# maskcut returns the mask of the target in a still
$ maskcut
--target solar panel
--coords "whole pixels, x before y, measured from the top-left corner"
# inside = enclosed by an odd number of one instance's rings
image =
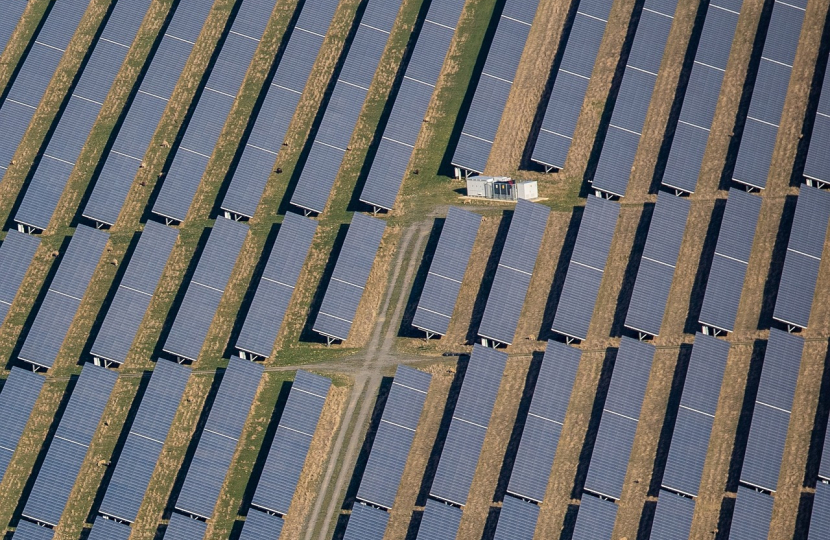
[[[284,522],[282,518],[251,508],[248,513],[240,536],[240,540],[279,540]]]
[[[54,526],[58,524],[87,452],[117,378],[117,373],[88,363],[83,368],[66,407],[23,510],[22,515],[34,521]]]
[[[246,224],[220,217],[216,220],[186,293],[164,345],[163,351],[181,358],[195,362],[203,345],[215,313],[228,282],[248,231]]]
[[[679,496],[669,492],[662,492],[658,499],[649,538],[653,540],[684,540],[689,538],[695,505],[695,500],[685,497]]]
[[[673,196],[664,192],[659,192],[649,228],[649,232],[626,316],[625,326],[645,334],[657,336],[660,330],[682,241],[690,206],[688,199]]]
[[[131,426],[121,453],[117,458],[115,468],[99,508],[100,513],[122,521],[134,522],[173,421],[190,374],[190,369],[173,362],[158,360]]]
[[[356,212],[353,217],[313,327],[314,331],[332,340],[337,339],[345,341],[349,335],[352,323],[369,277],[385,228],[385,222]]]
[[[212,0],[182,0],[172,7],[173,15],[155,52],[149,60],[149,64],[136,94],[125,106],[126,117],[114,137],[113,146],[102,159],[103,165],[82,214],[86,218],[107,225],[114,224],[122,208],[157,126],[161,120],[169,100],[213,4]]]
[[[254,400],[263,370],[263,366],[235,357],[231,357],[219,387],[189,469],[175,505],[178,510],[207,519],[211,517],[245,423]]]
[[[775,319],[793,327],[807,328],[828,224],[830,220],[830,194],[803,184],[800,189],[798,201],[790,234],[790,238],[773,315]]]
[[[756,77],[746,121],[732,177],[735,182],[758,188],[765,188],[785,99],[805,12],[804,8],[793,4],[776,1],[773,6],[769,27]]]
[[[802,337],[773,328],[770,332],[764,359],[763,367],[756,397],[756,401],[761,402],[781,410],[789,412],[792,407],[804,343]]]
[[[56,358],[108,241],[107,233],[79,224],[62,259],[29,331],[19,354],[20,359],[36,366],[51,368]]]
[[[420,418],[431,376],[425,373],[399,365],[387,398],[381,420],[379,424],[357,493],[357,498],[383,508],[391,509],[394,502]],[[407,379],[415,379],[423,389],[407,385]]]
[[[29,50],[8,90],[4,100],[0,104],[0,124],[3,128],[0,138],[0,170],[5,171],[22,139],[36,110],[79,23],[87,7],[86,2],[55,2],[37,33],[33,38]]]
[[[588,196],[562,292],[552,326],[552,330],[567,337],[584,340],[587,334],[611,244],[619,211],[619,205],[609,200]]]
[[[735,320],[746,271],[761,207],[761,198],[743,191],[730,189],[709,276],[699,319],[701,325],[725,331],[732,331]]]
[[[803,173],[809,181],[816,181],[820,185],[830,181],[830,156],[824,149],[830,147],[830,71],[825,70],[820,99],[819,99]]]
[[[335,0],[313,0],[303,4],[294,30],[291,34],[273,79],[270,84],[252,130],[221,206],[227,213],[251,218],[254,213],[264,190],[277,154],[280,149],[320,48],[339,2]]]
[[[547,345],[546,352],[541,364],[520,444],[515,459],[507,490],[517,496],[539,502],[543,501],[573,385],[581,356],[581,351],[563,344],[550,340]]]
[[[451,162],[455,166],[466,171],[483,173],[518,67],[538,4],[538,0],[507,0],[505,4],[468,112]]]
[[[208,525],[203,521],[191,518],[175,512],[172,512],[169,523],[164,533],[163,538],[168,538],[171,540],[201,540],[204,536]]]
[[[737,495],[728,538],[732,540],[756,540],[768,536],[774,500],[771,496],[740,485],[737,490]]]
[[[1,480],[15,451],[44,382],[44,378],[32,372],[13,366],[0,391],[0,480]]]
[[[304,371],[298,370],[258,483],[251,504],[272,513],[287,514],[324,404],[331,381],[327,379]]]
[[[550,209],[543,205],[523,200],[518,200],[504,245],[490,293],[478,331],[479,336],[509,345],[513,340],[546,227]]]
[[[825,537],[828,529],[830,514],[830,485],[821,482],[817,482],[810,519],[808,540],[817,540]]]
[[[264,358],[270,356],[292,297],[296,283],[308,254],[317,228],[316,221],[289,212],[280,227],[278,235],[272,248],[255,294],[236,343],[237,349]]]
[[[582,498],[572,537],[573,540],[595,540],[610,539],[613,531],[616,518],[617,509],[617,505],[611,501],[605,500],[586,494]]]
[[[382,540],[384,535],[389,518],[389,514],[384,510],[362,504],[357,502],[353,507],[343,538],[345,540]]]
[[[476,344],[466,370],[463,383],[454,409],[453,416],[429,494],[439,499],[461,505],[465,504],[486,433],[507,358],[505,353]]]
[[[93,527],[88,537],[89,540],[128,540],[132,531],[129,525],[106,518],[102,516],[97,516],[93,524]]]
[[[4,240],[0,246],[0,324],[3,321],[22,283],[28,269],[40,244],[40,238],[21,233],[15,230],[9,230]]]
[[[445,335],[453,312],[481,222],[481,216],[455,207],[450,207],[430,267],[413,320],[413,326],[431,334]]]
[[[493,540],[532,540],[534,535],[539,512],[539,506],[533,503],[507,495],[504,499]]]
[[[449,540],[455,538],[459,527],[462,514],[462,509],[437,501],[431,499],[427,499],[421,522],[418,531],[417,540]]]
[[[418,36],[404,76],[394,100],[389,118],[359,199],[376,208],[392,209],[403,181],[406,168],[410,159],[430,101],[464,5],[462,0],[436,0],[430,4],[425,20]]]
[[[128,264],[127,268],[90,351],[93,357],[118,364],[124,363],[149,305],[178,235],[178,230],[150,221],[145,226]]]
[[[53,529],[38,525],[28,521],[20,520],[17,526],[13,536],[15,540],[52,540],[54,533]]]
[[[0,55],[4,51],[12,34],[21,18],[28,3],[27,0],[10,0],[4,4],[4,16],[0,23]]]

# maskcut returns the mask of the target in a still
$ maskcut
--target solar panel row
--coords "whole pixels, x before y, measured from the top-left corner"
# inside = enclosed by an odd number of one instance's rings
[[[116,381],[118,375],[114,372],[88,363],[83,367],[39,471],[33,487],[23,509],[22,515],[33,521],[54,527],[58,524],[85,457]]]
[[[131,530],[130,526],[125,523],[120,522],[101,516],[97,516],[94,521],[92,529],[87,540],[128,540]]]
[[[707,284],[699,319],[699,323],[704,326],[705,333],[709,326],[717,331],[732,331],[736,316],[761,206],[761,198],[746,192],[734,189],[730,189]]]
[[[647,238],[625,320],[625,326],[646,335],[657,336],[660,330],[679,254],[690,206],[688,199],[673,196],[664,192],[660,192],[653,213]]]
[[[164,536],[172,540],[202,540],[207,530],[207,524],[203,521],[196,519],[175,512],[171,514],[169,522],[164,532]]]
[[[61,260],[57,271],[37,312],[36,318],[29,330],[19,354],[19,359],[36,367],[51,368],[58,354],[100,259],[108,240],[108,233],[82,225],[78,225],[67,249]]]
[[[513,215],[487,302],[477,334],[484,340],[488,340],[509,345],[513,342],[524,302],[526,297],[551,209],[543,205],[519,199]]]
[[[742,5],[742,0],[716,0],[709,3],[694,62],[687,84],[682,107],[671,145],[662,180],[663,185],[685,192],[693,193],[698,179],[724,76]]]
[[[101,327],[91,348],[91,355],[96,359],[119,364],[124,363],[137,333],[142,320],[149,306],[166,264],[178,236],[177,230],[149,220],[145,226]]]
[[[649,538],[653,540],[684,540],[689,538],[696,500],[669,492],[663,491],[658,498]]]
[[[807,538],[809,540],[819,540],[825,537],[830,529],[830,485],[826,483],[819,481],[816,485],[810,517],[809,532]]]
[[[504,498],[501,510],[499,514],[497,527],[494,536],[494,540],[531,540],[533,539],[540,509],[538,505],[522,499],[508,495]]]
[[[462,515],[462,510],[455,506],[431,499],[427,499],[418,531],[416,540],[447,540],[455,538],[459,528]]]
[[[284,523],[282,518],[265,512],[260,511],[254,508],[250,508],[248,513],[239,540],[279,540]]]
[[[175,509],[184,513],[208,519],[212,516],[220,491],[257,391],[264,366],[232,356],[223,377],[180,492],[175,504]]]
[[[431,3],[393,104],[391,112],[360,196],[360,200],[379,209],[391,210],[394,205],[423,122],[434,90],[464,5],[464,0],[436,0]]]
[[[389,518],[389,513],[385,510],[360,503],[355,503],[349,516],[348,527],[343,536],[343,540],[382,540],[386,529]]]
[[[287,131],[339,2],[335,0],[309,0],[303,3],[295,26],[290,36],[256,119],[221,205],[228,216],[253,217],[279,151],[282,146]]]
[[[657,78],[662,58],[668,39],[677,5],[677,0],[646,0],[643,6],[606,135],[603,144],[603,148],[592,181],[593,189],[621,197],[625,195],[626,190]]]
[[[135,521],[146,491],[170,429],[190,375],[190,369],[170,361],[158,360],[133,421],[100,506],[99,513],[117,520],[131,523]]]
[[[103,164],[82,215],[87,218],[100,224],[113,225],[117,219],[149,147],[157,126],[161,120],[173,91],[211,9],[212,0],[181,0],[174,9],[172,18],[151,60],[137,92],[125,108],[126,114],[109,152],[102,160]]]
[[[374,262],[385,228],[385,222],[356,212],[353,217],[313,327],[314,331],[324,336],[330,341],[347,339]]]
[[[180,307],[164,345],[163,350],[177,358],[193,361],[197,359],[205,340],[212,321],[221,300],[248,231],[246,224],[220,217],[216,220]]]
[[[317,228],[317,221],[287,212],[280,227],[278,235],[269,255],[267,263],[257,287],[256,292],[235,345],[244,359],[247,354],[265,358],[270,356],[290,302]]]
[[[4,175],[14,155],[47,88],[70,41],[88,6],[88,2],[81,0],[63,0],[54,2],[40,29],[34,37],[30,47],[0,106],[0,125],[4,126],[0,133],[0,174]]]
[[[828,226],[830,222],[830,193],[803,184],[800,190],[786,255],[773,314],[773,318],[793,328],[807,328]]]
[[[617,506],[614,502],[585,493],[582,498],[572,536],[572,540],[593,540],[610,539],[613,531],[617,512]]]
[[[243,0],[236,14],[230,30],[221,44],[219,54],[196,104],[175,154],[153,207],[152,212],[169,220],[180,222],[184,220],[191,205],[206,169],[241,87],[277,0]],[[253,69],[263,69],[259,66]]]
[[[331,380],[298,369],[290,392],[251,503],[252,507],[284,516],[288,513],[306,458],[313,437],[331,384]],[[252,538],[261,538],[250,533]]]
[[[40,239],[14,230],[9,230],[4,240],[0,246],[0,324],[4,320],[21,286],[28,269],[40,244]]]
[[[605,402],[603,411],[584,488],[598,495],[618,500],[620,497],[630,455],[649,376],[654,353],[654,346],[624,336],[621,341]],[[582,518],[580,513],[578,520]]]
[[[12,367],[8,376],[4,382],[0,396],[0,479],[1,481],[13,456],[43,385],[44,381],[43,377],[32,372],[16,367]]]
[[[588,196],[585,208],[567,273],[552,326],[552,330],[571,339],[583,340],[586,338],[603,275],[619,213],[619,204],[606,199]]]
[[[776,0],[773,6],[762,55],[760,60],[745,124],[732,176],[734,181],[754,188],[765,188],[784,104],[806,8],[807,0],[798,0],[783,2]]]
[[[52,540],[54,533],[53,529],[35,524],[25,520],[20,520],[13,537],[16,540]]]
[[[483,173],[496,135],[502,114],[506,105],[538,5],[538,0],[506,0],[504,7],[470,106],[451,163],[458,168],[472,172]]]
[[[402,0],[369,0],[335,85],[291,199],[291,204],[307,211],[322,213],[332,189],[353,132],[388,40]]]
[[[14,218],[17,223],[29,229],[44,230],[49,224],[72,172],[106,98],[138,32],[145,14],[150,5],[151,0],[133,0],[129,2],[116,3],[98,40],[94,43],[92,52],[82,70],[80,77],[62,111],[58,113],[57,124],[36,167]]]
[[[445,335],[453,312],[481,222],[481,216],[455,207],[450,207],[431,264],[412,323],[414,327],[426,332],[428,337],[435,335]]]
[[[4,16],[0,21],[0,54],[3,53],[28,4],[28,0],[10,0],[4,3]]]
[[[815,183],[820,187],[830,182],[830,155],[825,151],[830,145],[830,70],[825,70],[821,93],[817,108],[803,173],[809,183]]]
[[[769,495],[747,487],[739,485],[737,491],[737,496],[728,535],[729,540],[756,540],[760,538],[767,538],[772,514],[774,498]]]
[[[563,168],[565,163],[600,46],[612,5],[612,0],[580,0],[554,82],[541,127],[531,157],[532,161],[549,168]]]
[[[468,494],[483,444],[507,359],[505,353],[476,344],[469,361],[437,469],[429,492],[432,497],[458,505],[466,504]]]

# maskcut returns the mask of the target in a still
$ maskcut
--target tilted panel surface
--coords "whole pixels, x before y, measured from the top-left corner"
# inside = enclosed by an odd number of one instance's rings
[[[573,530],[572,540],[602,540],[611,538],[617,512],[617,505],[612,502],[589,495],[583,495]]]
[[[462,510],[456,507],[439,502],[431,499],[427,499],[417,536],[417,540],[443,540],[455,538],[460,524],[462,514]]]
[[[658,499],[653,519],[649,540],[679,540],[689,538],[695,505],[695,500],[666,492],[662,492]]]
[[[653,345],[624,336],[621,340],[612,375],[604,405],[604,409],[638,420],[645,393],[655,349]]]
[[[163,538],[167,538],[170,540],[202,540],[207,529],[207,525],[204,521],[196,520],[178,513],[172,512],[169,523],[165,530]]]
[[[768,536],[774,500],[771,496],[743,486],[738,486],[736,499],[728,538],[732,540],[756,540]]]
[[[28,269],[40,244],[40,239],[17,231],[13,229],[8,231],[5,238],[0,246],[0,323],[2,323],[22,283]]]
[[[157,126],[161,120],[175,86],[183,71],[190,54],[213,5],[212,0],[181,0],[175,10],[155,53],[152,57],[136,94],[124,109],[124,119],[118,131],[114,135],[114,142],[108,153],[102,159],[103,165],[95,180],[95,184],[83,211],[83,216],[100,223],[111,225],[115,223],[128,195],[134,179],[142,164]]]
[[[0,21],[0,53],[1,55],[8,44],[9,40],[22,16],[25,9],[28,4],[28,0],[10,0],[4,3],[4,16]]]
[[[20,520],[16,528],[13,538],[16,540],[52,540],[54,533],[53,529],[43,527],[28,521]]]
[[[96,516],[93,526],[87,540],[128,540],[132,530],[129,525],[115,521],[111,519],[107,519],[102,516]]]
[[[279,540],[284,522],[282,518],[251,508],[248,513],[239,538],[241,540]]]
[[[382,540],[384,535],[389,518],[389,514],[384,510],[358,503],[354,503],[343,539],[346,540]]]
[[[826,70],[822,85],[821,93],[815,117],[803,173],[806,178],[825,183],[830,182],[830,154],[826,150],[830,145],[830,71]]]
[[[2,480],[9,462],[16,449],[43,385],[45,378],[30,371],[13,366],[0,391],[0,480]]]
[[[317,221],[291,213],[287,213],[281,225],[242,328],[236,342],[236,348],[264,357],[270,356],[292,297],[294,289],[310,249],[317,227]]]
[[[818,540],[825,537],[830,527],[830,485],[822,482],[817,482],[815,489],[815,493],[811,512],[809,529],[808,540]]]
[[[499,514],[494,540],[532,540],[534,535],[539,512],[539,506],[533,503],[507,495],[504,499],[501,510]]]

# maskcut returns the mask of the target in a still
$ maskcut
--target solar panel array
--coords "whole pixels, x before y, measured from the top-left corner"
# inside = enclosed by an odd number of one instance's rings
[[[668,40],[678,0],[645,0],[627,62],[603,145],[601,154],[592,181],[593,188],[620,197],[624,196],[631,173],[663,55]]]
[[[301,11],[286,46],[272,81],[269,85],[263,102],[221,205],[226,213],[251,218],[255,212],[296,109],[339,2],[335,0],[308,0],[302,4]]]
[[[282,527],[282,519],[271,514],[278,514],[283,517],[288,513],[331,383],[329,379],[298,369],[255,492],[251,502],[247,520],[242,532],[241,540],[263,540],[276,537],[268,532],[275,526]],[[267,529],[260,529],[260,524],[272,522]]]
[[[801,29],[808,0],[789,0],[785,3],[776,0],[773,6],[761,59],[759,63],[751,100],[732,176],[733,181],[755,188],[765,188],[777,135],[799,39]]]
[[[389,513],[385,510],[361,503],[355,503],[349,517],[348,527],[343,536],[343,540],[382,540],[386,529],[389,518]]]
[[[774,498],[748,487],[738,485],[737,495],[728,538],[732,540],[755,540],[768,537],[769,525],[771,520]]]
[[[51,540],[54,536],[54,531],[50,528],[38,525],[24,520],[20,520],[13,537],[16,540]]]
[[[672,141],[662,180],[663,185],[688,193],[694,192],[703,161],[704,155],[718,100],[743,0],[714,0],[708,5],[693,65],[688,80],[681,110]]]
[[[246,224],[219,217],[216,220],[180,307],[164,345],[163,350],[177,358],[196,361],[203,345],[212,321],[221,300],[248,231]]]
[[[4,175],[55,72],[61,59],[71,40],[78,25],[89,3],[81,0],[65,0],[60,2],[54,2],[37,35],[33,37],[32,43],[0,106],[0,124],[3,128],[0,132],[0,174]]]
[[[59,118],[37,165],[14,218],[16,222],[33,229],[44,230],[49,224],[72,172],[107,96],[138,32],[145,14],[150,5],[151,0],[133,0],[129,2],[116,3],[81,73],[80,77],[62,111],[57,114]]]
[[[695,500],[669,492],[664,492],[658,499],[652,524],[649,540],[671,540],[689,538],[695,506]]]
[[[617,506],[614,502],[585,493],[582,498],[572,536],[572,540],[594,540],[611,538],[617,514]]]
[[[678,258],[690,207],[689,199],[674,196],[660,191],[652,216],[648,234],[626,316],[625,326],[644,334],[655,336],[659,334]]]
[[[803,184],[800,189],[797,205],[790,233],[788,246],[773,314],[773,318],[793,328],[807,328],[818,276],[830,215],[830,193]]]
[[[141,504],[175,416],[191,372],[189,368],[164,360],[158,360],[149,381],[136,414],[130,428],[103,499],[98,510],[100,514],[122,522],[131,523],[135,521]]]
[[[617,500],[621,497],[622,488],[644,398],[654,352],[654,346],[624,336],[620,344],[602,414],[584,487],[588,491],[601,496]],[[578,520],[583,519],[580,513]]]
[[[830,70],[825,70],[820,97],[818,103],[803,173],[810,183],[815,182],[820,186],[830,183],[830,156],[826,150],[830,145]]]
[[[53,278],[42,303],[38,309],[34,322],[30,328],[19,354],[19,359],[38,367],[51,368],[67,334],[103,252],[108,240],[108,233],[79,224]]]
[[[124,363],[146,312],[152,299],[178,235],[177,230],[149,220],[145,226],[122,279],[90,351],[94,358],[118,364]]]
[[[128,540],[132,530],[129,525],[101,516],[97,516],[93,522],[93,526],[87,538],[89,540]]]
[[[40,239],[14,230],[9,230],[0,247],[0,325],[5,318],[14,300],[29,267],[40,244]]]
[[[460,169],[480,173],[484,171],[519,64],[538,5],[538,0],[506,0],[480,78],[452,159],[452,164]]]
[[[272,248],[242,328],[236,342],[236,346],[242,353],[264,358],[270,356],[292,297],[298,279],[310,249],[317,227],[317,221],[291,213],[287,213],[280,227],[278,235]]]
[[[88,363],[84,366],[61,418],[53,439],[38,472],[37,477],[23,509],[22,516],[34,522],[48,525],[52,527],[57,526],[76,480],[117,378],[115,372]]]
[[[455,538],[460,525],[462,514],[462,510],[455,506],[432,499],[427,499],[418,531],[416,540],[445,540],[451,538]]]
[[[4,3],[4,16],[0,21],[0,55],[4,51],[28,4],[28,0],[10,0]]]
[[[830,484],[820,481],[816,485],[812,508],[811,510],[809,532],[806,540],[819,540],[825,537],[830,527]]]
[[[746,192],[734,189],[730,189],[711,266],[699,319],[700,325],[713,328],[717,331],[732,331],[737,312],[761,206],[761,198]]]
[[[102,224],[113,225],[117,219],[149,147],[157,126],[161,120],[170,98],[213,4],[212,0],[180,0],[160,42],[151,60],[137,92],[125,108],[126,114],[110,150],[102,159],[103,164],[94,187],[82,213],[84,217]]]
[[[513,342],[524,302],[530,283],[543,237],[545,232],[550,211],[549,207],[524,200],[518,200],[501,255],[496,273],[478,331],[480,337],[508,345]]]
[[[207,519],[211,517],[250,410],[264,369],[262,365],[232,356],[226,369],[182,486],[175,504],[175,509],[185,514]]]
[[[451,206],[448,212],[422,291],[412,323],[414,327],[423,330],[430,337],[435,334],[445,335],[458,298],[461,286],[469,261],[481,221],[480,215]]]
[[[218,56],[193,111],[173,159],[152,209],[153,213],[178,222],[184,220],[233,106],[275,6],[277,0],[245,0],[240,5],[229,32],[222,43]]]
[[[335,85],[291,199],[291,204],[308,211],[322,213],[332,189],[341,164],[348,149],[348,145],[397,16],[402,0],[369,0]]]
[[[279,540],[284,523],[281,517],[264,512],[251,509],[246,518],[239,540],[260,540],[264,539],[273,540]]]
[[[501,510],[495,535],[496,540],[532,540],[539,509],[538,504],[544,500],[548,482],[581,356],[580,350],[555,341],[549,341],[540,367],[518,450],[516,455],[503,506]]]
[[[580,0],[577,8],[551,92],[543,120],[532,154],[531,160],[546,167],[563,168],[568,154],[603,36],[613,1],[609,0]]]
[[[43,385],[45,381],[43,377],[32,372],[13,366],[0,391],[0,479],[1,481],[13,456]]]
[[[207,529],[207,524],[203,521],[180,514],[174,512],[171,516],[167,527],[163,536],[173,540],[203,540]]]
[[[466,503],[468,494],[487,430],[507,359],[505,353],[476,344],[471,355],[445,440],[441,456],[429,493],[433,498],[462,506]]]
[[[430,5],[393,103],[392,110],[380,141],[359,199],[376,208],[392,210],[404,179],[404,175],[410,159],[447,54],[464,5],[464,0],[435,0]]]
[[[605,268],[620,208],[618,204],[606,199],[588,196],[567,273],[552,326],[552,330],[569,338],[582,340],[586,338]]]
[[[330,339],[347,340],[350,330],[366,285],[385,229],[385,222],[356,212],[351,222],[313,327],[314,331]]]

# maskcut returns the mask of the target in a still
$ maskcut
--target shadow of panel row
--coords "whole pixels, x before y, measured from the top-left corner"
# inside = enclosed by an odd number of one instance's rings
[[[138,90],[124,109],[124,119],[117,132],[112,134],[114,141],[108,153],[101,158],[103,163],[95,181],[94,187],[82,212],[83,216],[99,225],[114,225],[122,210],[135,177],[141,167],[157,127],[161,120],[178,81],[214,3],[210,0],[181,0],[174,8],[173,15],[141,81]]]
[[[77,162],[107,97],[138,33],[145,15],[151,4],[151,0],[133,0],[128,2],[117,2],[112,10],[98,39],[91,47],[89,59],[82,68],[77,82],[72,89],[70,97],[55,119],[56,124],[40,159],[36,166],[14,219],[20,228],[29,231],[46,229],[50,222]]]

